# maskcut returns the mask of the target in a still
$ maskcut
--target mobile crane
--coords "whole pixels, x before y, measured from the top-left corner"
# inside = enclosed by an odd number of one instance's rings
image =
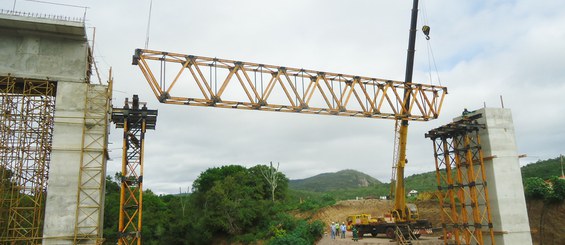
[[[392,119],[399,121],[398,159],[396,166],[396,183],[395,208],[390,212],[391,220],[397,227],[416,228],[423,225],[427,228],[429,223],[419,221],[416,206],[406,204],[403,179],[406,160],[406,145],[409,121],[426,121],[436,119],[439,115],[447,91],[446,87],[441,86],[413,83],[412,78],[418,0],[414,0],[405,82],[360,76],[246,62],[144,49],[136,49],[131,64],[139,67],[155,96],[161,103],[170,104],[250,110],[299,113],[370,118]],[[141,226],[127,221],[121,232],[126,232],[130,229],[140,233]],[[168,76],[175,67],[179,70],[170,77]],[[132,213],[141,216],[141,210]],[[233,99],[236,94],[243,98]]]
[[[409,123],[405,115],[401,115],[395,127],[395,135],[397,144],[398,154],[395,158],[396,161],[393,167],[393,175],[391,181],[391,195],[394,200],[394,209],[382,217],[376,218],[371,218],[370,215],[364,214],[348,216],[348,228],[355,226],[360,236],[364,234],[369,233],[375,236],[380,233],[385,233],[388,238],[402,237],[401,239],[415,235],[416,238],[423,234],[427,234],[431,232],[432,225],[428,220],[420,219],[418,209],[415,204],[407,204],[404,182],[404,169],[407,161],[406,156],[406,148],[408,128]],[[418,0],[414,0],[412,9],[409,42],[407,56],[406,70],[404,84],[410,84],[412,80],[414,59],[418,6]],[[411,104],[411,94],[408,89],[404,89],[403,105],[407,106]],[[428,40],[429,38],[429,27],[424,25],[423,30]]]

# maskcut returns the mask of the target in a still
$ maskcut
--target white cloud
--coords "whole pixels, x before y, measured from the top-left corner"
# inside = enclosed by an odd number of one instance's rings
[[[96,28],[96,56],[99,67],[106,71],[112,65],[115,79],[115,105],[120,107],[124,98],[136,94],[152,108],[159,109],[157,130],[147,133],[144,186],[158,193],[177,193],[179,187],[185,188],[205,169],[226,164],[239,164],[250,166],[271,161],[281,163],[280,169],[291,178],[305,178],[316,174],[350,168],[363,171],[383,181],[390,180],[394,121],[275,113],[255,112],[158,104],[137,67],[131,65],[133,50],[144,46],[149,1],[61,1],[87,7],[87,25]],[[431,44],[442,82],[449,90],[440,119],[428,122],[412,122],[409,131],[407,175],[434,169],[432,142],[423,136],[428,130],[449,122],[465,108],[476,109],[484,106],[499,107],[502,94],[505,107],[512,109],[519,152],[543,159],[554,157],[565,151],[564,107],[565,73],[562,67],[565,62],[565,2],[556,0],[542,1],[449,1],[428,0],[419,2],[426,11],[420,15],[419,25],[431,25]],[[402,80],[404,75],[411,3],[407,1],[382,2],[365,0],[345,1],[298,0],[284,1],[177,1],[154,1],[149,44],[151,49],[318,70]],[[429,83],[427,45],[422,35],[418,33],[414,81]],[[82,16],[83,9],[51,6],[18,0],[16,8],[22,11]],[[119,147],[121,135],[120,130],[112,130],[111,140]],[[109,172],[119,170],[120,160],[109,162]],[[3,1],[0,8],[12,9],[13,1]],[[115,158],[119,149],[110,154]]]

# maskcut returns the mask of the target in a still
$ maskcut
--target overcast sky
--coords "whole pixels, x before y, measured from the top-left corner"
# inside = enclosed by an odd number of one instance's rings
[[[385,182],[390,182],[394,129],[394,120],[354,118],[207,108],[159,104],[138,68],[130,64],[134,49],[145,46],[150,0],[97,1],[93,0],[52,0],[58,3],[86,6],[86,23],[90,39],[96,27],[95,59],[104,78],[112,66],[114,75],[114,106],[121,107],[125,97],[139,94],[142,101],[148,102],[148,107],[159,110],[157,129],[146,134],[144,187],[159,193],[178,193],[180,187],[185,191],[199,174],[207,168],[236,163],[248,167],[280,161],[280,170],[291,179],[306,178],[320,173],[351,169],[362,171]],[[431,26],[431,40],[427,41],[419,30],[417,37],[414,82],[447,86],[449,92],[439,119],[428,122],[412,122],[409,129],[406,176],[434,170],[433,143],[424,137],[425,132],[449,122],[465,108],[501,107],[501,95],[505,106],[512,111],[519,154],[526,154],[530,157],[520,159],[522,164],[556,157],[565,152],[565,0],[491,0],[487,1],[439,0],[420,0],[418,30],[424,24]],[[226,0],[197,1],[177,0],[154,0],[149,35],[149,49],[380,78],[403,81],[412,1],[338,0],[289,0],[285,1],[253,0],[230,1]],[[85,9],[23,0],[1,0],[1,9],[82,17]],[[112,128],[110,154],[113,161],[108,162],[108,173],[112,175],[121,168],[121,130]],[[430,63],[431,51],[436,63]]]

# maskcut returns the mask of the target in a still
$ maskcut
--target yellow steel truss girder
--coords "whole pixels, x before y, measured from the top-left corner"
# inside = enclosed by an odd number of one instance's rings
[[[407,83],[383,79],[269,65],[150,50],[138,49],[135,54],[133,63],[139,67],[155,95],[162,103],[214,107],[330,115],[394,119],[404,119],[418,121],[427,121],[438,117],[447,91],[447,87],[414,83]],[[229,90],[228,87],[234,87],[243,94],[241,95]],[[409,104],[405,105],[408,95],[412,98]],[[205,74],[204,69],[209,69],[209,74]],[[281,92],[275,92],[277,87],[280,87]],[[189,72],[185,73],[186,68]]]

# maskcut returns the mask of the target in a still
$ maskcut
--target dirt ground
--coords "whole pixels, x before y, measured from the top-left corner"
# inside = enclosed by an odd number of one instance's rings
[[[565,203],[557,204],[545,204],[541,201],[527,201],[527,208],[532,238],[534,245],[541,244],[564,244],[565,238]],[[303,218],[309,217],[313,219],[320,219],[328,225],[332,222],[345,222],[347,215],[365,213],[374,216],[378,216],[393,208],[393,202],[386,200],[368,199],[370,200],[354,200],[340,201],[336,205],[324,208],[313,214],[302,214]],[[323,237],[317,244],[321,245],[330,244],[396,244],[383,237],[372,238],[369,235],[358,242],[351,241],[351,233],[349,232],[346,239],[342,239],[338,238],[334,240],[330,239],[328,227],[328,234]],[[434,228],[440,228],[442,222],[437,201],[432,201],[417,202],[420,213],[420,217],[428,220],[432,222]],[[439,233],[436,237],[423,237],[424,239],[413,244],[441,244],[441,240],[438,240]]]
[[[352,244],[359,245],[387,245],[398,244],[385,237],[377,237],[375,238],[368,235],[356,242],[352,241],[352,233],[347,231],[345,240],[341,238],[331,239],[330,234],[325,234],[320,241],[318,241],[317,245],[345,245],[349,244],[354,245]],[[435,237],[423,237],[417,241],[413,241],[412,244],[425,245],[436,245],[443,244],[443,240],[440,240]]]
[[[330,207],[326,207],[320,210],[311,216],[312,219],[318,219],[326,223],[328,227],[331,222],[345,222],[348,215],[364,213],[376,217],[382,215],[393,207],[393,203],[389,200],[369,199],[365,200],[351,200],[341,201]],[[337,238],[334,240],[330,238],[329,231],[329,227],[327,232],[317,244],[320,245],[343,244],[396,244],[395,242],[391,242],[390,239],[384,237],[384,235],[380,235],[376,238],[372,237],[368,234],[357,242],[352,241],[352,233],[347,231],[345,239]],[[441,221],[436,213],[438,213],[437,206],[432,203],[422,203],[418,205],[422,218],[426,218],[434,224],[440,225]],[[414,244],[442,244],[442,241],[435,237],[422,237],[422,239],[413,243]]]

